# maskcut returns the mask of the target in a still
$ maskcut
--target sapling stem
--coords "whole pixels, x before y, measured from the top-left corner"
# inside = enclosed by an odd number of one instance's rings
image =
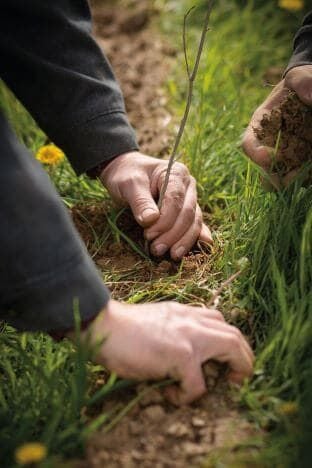
[[[197,52],[194,66],[192,71],[190,70],[187,53],[186,26],[187,19],[194,7],[193,7],[184,15],[183,32],[183,46],[186,68],[188,79],[188,88],[186,104],[184,112],[174,144],[172,152],[170,156],[164,182],[161,188],[158,201],[158,208],[161,209],[164,197],[168,186],[171,170],[176,158],[177,152],[185,127],[191,106],[193,94],[193,89],[198,70],[203,49],[208,28],[209,21],[213,3],[213,1],[209,1],[199,44]]]

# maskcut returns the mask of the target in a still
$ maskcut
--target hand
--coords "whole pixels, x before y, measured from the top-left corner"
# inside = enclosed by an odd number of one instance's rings
[[[312,105],[312,65],[305,65],[296,67],[287,72],[285,77],[273,90],[264,102],[254,113],[244,135],[242,143],[245,153],[256,163],[269,173],[272,165],[272,159],[270,155],[273,149],[263,146],[258,140],[254,132],[254,128],[259,127],[264,114],[269,114],[273,107],[278,106],[287,95],[290,89],[295,91],[301,101],[310,106]],[[291,171],[282,179],[282,186],[287,186],[296,175],[296,171]],[[278,176],[271,176],[270,181],[275,188],[280,188],[280,182]]]
[[[172,302],[165,302],[137,305],[129,305],[110,300],[105,311],[101,313],[83,334],[93,343],[105,339],[96,356],[96,362],[100,363],[121,377],[138,380],[159,379],[170,377],[180,382],[180,386],[174,384],[166,389],[166,396],[175,404],[184,404],[190,402],[203,395],[206,390],[205,382],[202,370],[202,364],[211,359],[228,363],[230,370],[228,376],[231,381],[238,383],[251,376],[253,371],[253,354],[248,344],[238,329],[225,323],[223,316],[220,312],[202,307],[193,307]]]
[[[120,204],[129,205],[137,222],[145,228],[144,233],[146,239],[152,242],[150,248],[153,255],[160,256],[170,249],[171,257],[176,260],[181,259],[192,247],[197,240],[212,243],[211,233],[208,227],[203,223],[201,210],[197,204],[196,181],[189,173],[185,165],[177,162],[173,165],[167,189],[160,212],[155,201],[158,196],[165,177],[168,161],[147,156],[137,152],[130,152],[122,155],[114,159],[103,171],[100,178],[114,200]]]

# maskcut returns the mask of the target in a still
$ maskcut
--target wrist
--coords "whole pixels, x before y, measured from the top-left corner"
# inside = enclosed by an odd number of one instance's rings
[[[106,182],[109,177],[110,172],[116,170],[127,161],[140,154],[139,151],[128,151],[130,152],[123,153],[117,156],[116,156],[106,164],[105,165],[102,169],[98,177],[99,177],[104,186],[106,186]]]

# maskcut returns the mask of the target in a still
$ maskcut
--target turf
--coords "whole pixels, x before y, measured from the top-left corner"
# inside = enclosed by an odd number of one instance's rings
[[[237,270],[237,263],[246,256],[249,261],[248,270],[222,295],[221,308],[227,316],[249,334],[257,354],[255,378],[243,387],[240,395],[241,403],[248,407],[251,418],[268,431],[269,435],[259,454],[260,466],[307,466],[310,453],[312,410],[309,396],[312,389],[311,361],[312,347],[312,253],[312,188],[302,188],[299,180],[281,193],[265,193],[261,187],[259,170],[244,157],[239,147],[240,136],[252,112],[270,90],[263,86],[263,73],[271,66],[284,66],[290,54],[292,35],[298,24],[298,17],[278,9],[275,2],[237,3],[223,0],[215,6],[207,44],[196,86],[193,107],[181,149],[181,160],[186,163],[197,180],[200,202],[214,231],[215,243],[210,285],[214,287]],[[60,466],[62,457],[76,457],[82,452],[86,435],[105,422],[105,414],[94,420],[91,416],[96,412],[96,402],[90,399],[95,387],[94,382],[102,378],[103,370],[88,363],[84,350],[77,354],[69,343],[55,344],[49,337],[38,334],[19,334],[5,325],[0,335],[0,370],[2,381],[0,396],[0,441],[2,466],[13,466],[14,449],[25,441],[40,440],[48,447],[49,455],[46,466]],[[84,177],[78,179],[65,161],[50,173],[67,206],[79,203],[96,202],[107,196],[99,184]],[[47,139],[2,85],[0,100],[19,136],[33,152]],[[133,283],[128,297],[133,301],[147,301],[164,297],[185,300],[191,296],[202,302],[202,291],[189,283],[179,290],[173,281],[167,281],[163,290],[151,281],[149,291]],[[156,2],[162,10],[160,25],[169,42],[176,43],[181,34],[182,15],[192,3],[186,0],[182,2]],[[186,87],[182,53],[166,85],[172,111],[177,115],[182,114]],[[189,54],[193,53],[194,40],[199,34],[202,3],[189,21]],[[206,466],[222,466],[222,455],[214,454]],[[104,396],[116,383],[113,377],[102,391]],[[107,280],[117,282],[122,279],[112,274]]]

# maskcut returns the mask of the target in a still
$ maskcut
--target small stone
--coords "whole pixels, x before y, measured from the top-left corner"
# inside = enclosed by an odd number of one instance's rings
[[[150,405],[162,403],[164,400],[164,398],[160,392],[161,391],[159,391],[155,389],[150,389],[152,390],[149,390],[141,397],[140,402],[140,406],[143,407],[150,406]]]
[[[202,446],[192,442],[185,442],[182,447],[183,447],[183,451],[184,451],[186,455],[191,456],[202,455],[207,452],[206,451],[205,447]]]
[[[192,425],[196,428],[200,428],[205,427],[206,424],[204,420],[201,418],[194,416],[192,419]]]
[[[157,267],[157,270],[162,273],[169,273],[171,271],[172,267],[172,266],[171,262],[164,260],[162,261],[161,261]]]
[[[172,436],[179,438],[185,436],[189,434],[189,430],[187,426],[184,424],[180,422],[176,422],[172,424],[171,424],[167,430],[166,433]]]
[[[154,405],[146,407],[143,413],[150,421],[154,422],[158,422],[162,420],[166,415],[166,414],[162,406],[158,405]]]
[[[211,377],[207,377],[205,378],[206,386],[209,390],[210,389],[215,387],[217,382],[215,378]]]
[[[141,460],[144,458],[144,454],[141,452],[137,450],[133,449],[131,452],[131,457],[132,459],[140,461]]]
[[[142,427],[142,425],[136,421],[130,421],[129,424],[129,430],[132,435],[136,435],[140,434]]]
[[[203,370],[205,377],[211,377],[215,379],[216,379],[219,377],[220,371],[219,367],[215,362],[209,361],[203,365]]]

